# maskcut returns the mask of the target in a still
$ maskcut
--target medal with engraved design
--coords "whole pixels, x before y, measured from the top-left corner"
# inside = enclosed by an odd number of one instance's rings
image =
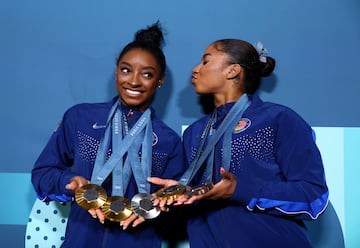
[[[134,212],[145,219],[153,219],[157,217],[160,213],[161,211],[159,207],[155,206],[153,206],[153,201],[155,198],[154,196],[150,194],[140,193],[134,196],[131,201],[131,205]]]
[[[75,191],[75,201],[76,201],[78,205],[87,210],[91,209],[95,209],[99,208],[106,202],[107,198],[107,194],[105,190],[105,189],[98,185],[94,184],[87,184]]]
[[[130,201],[126,198],[121,196],[112,196],[107,198],[107,200],[102,207],[102,210],[105,216],[105,218],[111,221],[115,222],[119,222],[128,218],[133,212],[132,210]]]
[[[156,197],[161,200],[173,200],[177,198],[185,192],[186,188],[185,186],[181,185],[175,185],[161,190],[156,193]]]
[[[206,193],[213,188],[213,183],[211,182],[205,182],[198,186],[196,186],[185,192],[186,195],[188,196],[201,195]]]

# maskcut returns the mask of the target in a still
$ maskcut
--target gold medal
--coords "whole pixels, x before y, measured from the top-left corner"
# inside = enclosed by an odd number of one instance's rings
[[[111,221],[115,222],[119,222],[128,218],[133,212],[131,206],[131,204],[129,200],[121,196],[112,196],[107,199],[107,200],[102,207],[102,210],[105,216],[105,218]]]
[[[170,187],[169,187],[159,191],[156,193],[156,197],[161,200],[173,200],[177,198],[184,193],[186,188],[182,185],[175,185]]]
[[[75,201],[76,201],[78,205],[87,210],[100,208],[105,202],[107,198],[107,195],[105,189],[98,185],[94,184],[87,184],[76,190],[75,195]]]

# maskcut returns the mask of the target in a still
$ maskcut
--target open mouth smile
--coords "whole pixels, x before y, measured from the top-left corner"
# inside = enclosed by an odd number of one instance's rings
[[[125,89],[125,92],[129,94],[130,95],[139,95],[142,93],[139,91],[137,91],[129,89]]]

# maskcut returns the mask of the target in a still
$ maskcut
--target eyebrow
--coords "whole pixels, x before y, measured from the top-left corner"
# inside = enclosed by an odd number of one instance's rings
[[[205,53],[202,57],[202,59],[205,59],[205,57],[210,56],[212,55],[209,53]]]
[[[146,66],[141,69],[146,70],[150,70],[157,71],[156,68],[155,68],[152,66]],[[133,66],[129,63],[125,61],[121,61],[119,64],[119,66],[122,65],[126,65],[130,67],[131,67]]]

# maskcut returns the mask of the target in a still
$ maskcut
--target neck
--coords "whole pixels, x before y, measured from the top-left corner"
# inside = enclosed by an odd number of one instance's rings
[[[214,95],[214,104],[216,108],[222,105],[229,103],[238,101],[240,98],[244,93],[240,93],[238,94],[232,94],[226,95],[220,94],[222,95]]]
[[[143,113],[144,112],[150,107],[150,104],[148,103],[146,103],[142,105],[129,105],[123,101],[122,102],[123,105],[128,107],[129,108],[131,112],[133,112],[137,110],[138,110]]]

